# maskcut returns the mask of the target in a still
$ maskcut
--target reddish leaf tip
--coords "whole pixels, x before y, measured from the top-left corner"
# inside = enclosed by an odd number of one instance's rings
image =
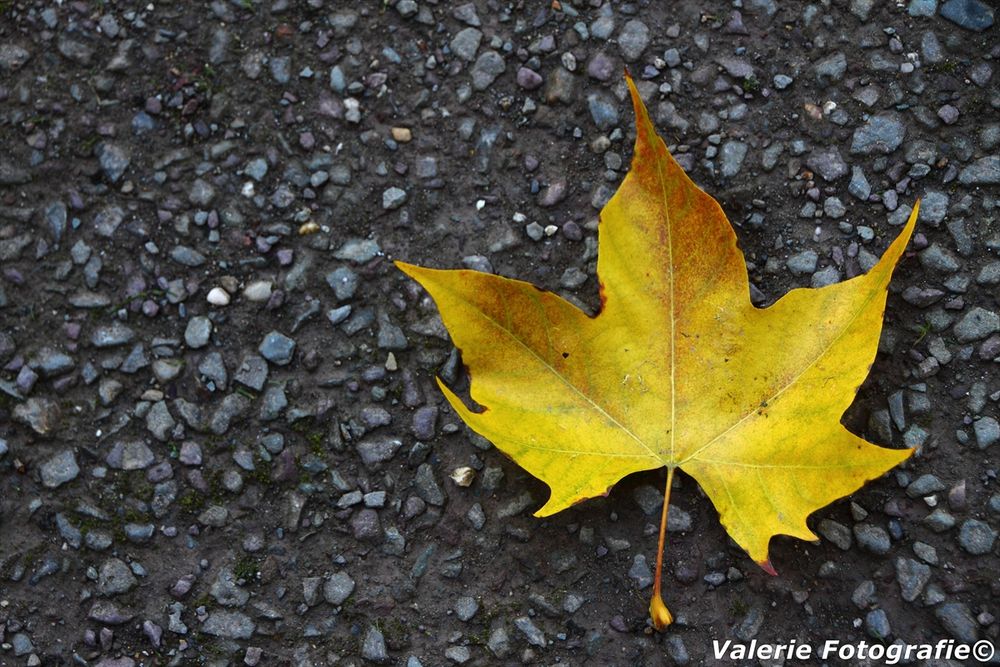
[[[764,560],[762,561],[758,561],[758,564],[764,571],[773,576],[778,576],[776,571],[769,560]]]

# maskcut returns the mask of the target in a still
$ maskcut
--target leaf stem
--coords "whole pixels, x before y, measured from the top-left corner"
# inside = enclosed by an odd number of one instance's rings
[[[660,526],[653,592],[650,604],[650,615],[655,628],[662,631],[674,621],[672,615],[662,600],[661,591],[661,579],[665,545],[670,495],[675,468],[671,466],[668,470],[665,486]]]

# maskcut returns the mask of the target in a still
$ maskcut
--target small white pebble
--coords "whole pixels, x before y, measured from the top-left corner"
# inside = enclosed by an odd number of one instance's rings
[[[544,234],[550,237],[557,233],[559,228],[557,226],[549,224],[544,229]]]
[[[207,296],[207,301],[211,304],[217,306],[227,306],[230,302],[230,296],[222,287],[213,287],[209,292]]]
[[[266,301],[270,298],[272,291],[272,284],[268,281],[262,280],[258,280],[252,282],[245,287],[243,293],[244,297],[251,301],[258,302],[262,302]]]
[[[477,211],[481,211],[486,205],[486,201],[482,199],[478,199],[476,203],[476,209]]]

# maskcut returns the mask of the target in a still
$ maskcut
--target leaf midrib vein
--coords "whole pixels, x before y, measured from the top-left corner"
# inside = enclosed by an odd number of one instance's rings
[[[666,160],[656,160],[658,177],[660,182],[666,225],[667,248],[669,272],[670,348],[670,388],[671,404],[670,427],[670,447],[669,460],[674,462],[675,456],[676,426],[676,316],[674,267],[672,241],[672,223],[667,205],[667,186],[665,170]],[[650,147],[654,151],[661,146],[663,151],[668,150],[660,137],[656,136]]]

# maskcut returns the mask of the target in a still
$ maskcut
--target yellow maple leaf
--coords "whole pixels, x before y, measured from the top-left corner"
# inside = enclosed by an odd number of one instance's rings
[[[593,317],[562,298],[525,282],[467,270],[435,270],[397,262],[397,266],[431,294],[471,376],[470,397],[480,408],[473,409],[439,380],[446,398],[461,419],[551,488],[551,496],[535,516],[548,516],[582,500],[602,494],[628,473],[664,467],[668,470],[651,615],[660,629],[672,620],[659,595],[664,530],[673,470],[681,468],[698,482],[714,504],[729,535],[772,575],[767,548],[772,536],[783,534],[807,540],[818,539],[805,523],[810,513],[848,494],[907,458],[913,451],[876,447],[846,430],[840,421],[875,358],[890,277],[914,229],[920,203],[878,264],[865,275],[819,289],[794,289],[765,310],[751,305],[747,269],[734,232],[718,203],[690,180],[658,137],[633,82],[628,78],[638,128],[632,168],[600,216],[598,266],[602,307]]]

